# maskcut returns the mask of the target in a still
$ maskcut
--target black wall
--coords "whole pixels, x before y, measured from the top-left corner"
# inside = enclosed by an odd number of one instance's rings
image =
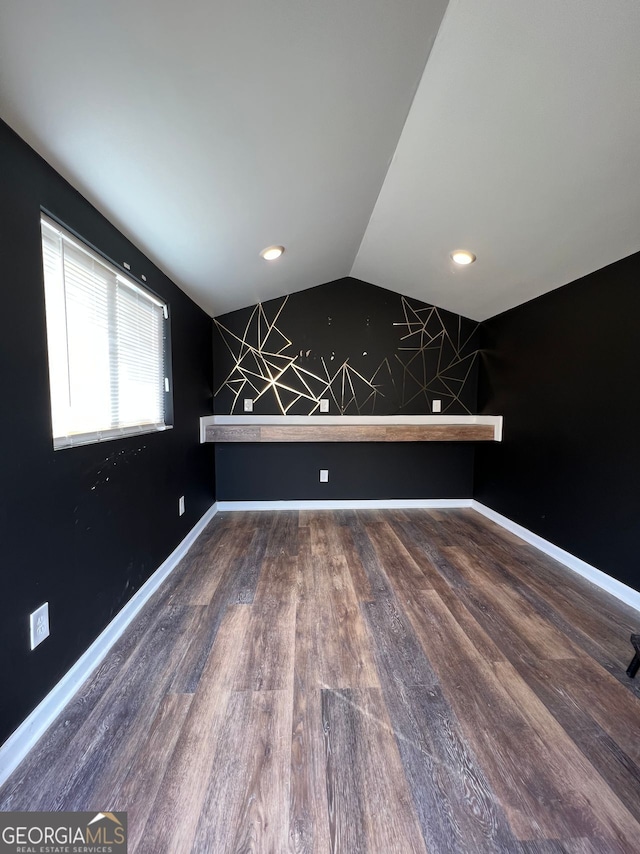
[[[505,415],[503,444],[477,446],[474,496],[481,502],[636,589],[640,589],[640,562],[638,558],[640,503],[637,480],[640,473],[640,396],[638,343],[640,323],[640,253],[483,323],[483,345],[479,391],[480,412]]]
[[[0,694],[0,744],[34,708],[214,502],[211,447],[199,445],[198,418],[212,411],[211,320],[4,124],[0,123],[0,268],[2,277],[0,323],[1,457],[0,538],[2,545],[2,592],[0,598],[0,652],[4,677]],[[174,428],[169,431],[57,451],[52,448],[40,234],[41,205],[117,262],[128,261],[134,275],[146,274],[148,285],[171,304]],[[29,651],[28,614],[46,600],[50,604],[51,636],[34,651]],[[180,495],[186,496],[186,514],[178,518],[177,503]]]
[[[216,470],[218,499],[230,501],[255,500],[363,499],[403,498],[428,499],[472,497],[474,448],[473,443],[335,443],[263,444],[221,443],[216,446]],[[319,483],[319,469],[329,469],[329,483]]]
[[[218,414],[242,414],[243,398],[254,398],[254,414],[319,414],[319,399],[329,398],[331,414],[365,415],[430,414],[432,399],[441,399],[443,414],[467,414],[476,412],[478,324],[454,314],[352,278],[346,278],[215,318],[214,340],[215,410]],[[220,500],[253,500],[381,498],[456,498],[472,496],[473,445],[434,443],[347,444],[251,445],[219,444],[216,448],[217,495]],[[319,469],[329,468],[329,484],[319,484]]]

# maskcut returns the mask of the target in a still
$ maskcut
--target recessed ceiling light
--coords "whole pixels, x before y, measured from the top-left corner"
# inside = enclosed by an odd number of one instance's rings
[[[472,263],[476,260],[476,255],[471,252],[467,250],[458,249],[453,251],[450,256],[455,263],[459,265],[468,265]]]
[[[270,261],[274,260],[278,258],[283,254],[285,250],[283,246],[279,245],[274,245],[268,247],[264,249],[259,253],[262,258],[266,260]]]

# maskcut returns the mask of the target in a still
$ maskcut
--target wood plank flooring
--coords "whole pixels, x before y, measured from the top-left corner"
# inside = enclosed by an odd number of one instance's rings
[[[127,810],[131,851],[137,854],[225,854],[229,852],[319,852],[323,854],[479,854],[483,852],[632,854],[640,851],[640,682],[624,674],[632,653],[628,635],[640,628],[640,615],[470,510],[249,512],[218,514],[180,565],[0,792],[0,810]]]

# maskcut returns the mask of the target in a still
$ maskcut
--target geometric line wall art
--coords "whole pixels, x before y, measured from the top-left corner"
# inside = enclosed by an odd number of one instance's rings
[[[472,413],[476,405],[477,333],[479,324],[435,307],[356,280],[346,279],[264,303],[214,319],[217,353],[214,361],[216,413],[239,414],[243,411],[243,398],[252,397],[255,411],[276,414],[319,414],[321,399],[329,398],[331,412],[343,414],[422,414],[431,412],[431,401],[435,398],[442,400],[442,413]],[[344,314],[341,334],[336,329],[336,318]]]
[[[342,414],[355,408],[358,414],[375,410],[376,400],[381,394],[379,378],[385,374],[392,379],[391,370],[386,357],[369,377],[365,377],[345,360],[338,368],[329,368],[325,356],[321,357],[323,374],[319,375],[298,364],[299,356],[285,353],[292,347],[292,342],[276,324],[289,298],[285,296],[273,309],[273,317],[268,317],[263,303],[255,306],[241,335],[234,333],[216,319],[215,323],[218,332],[235,361],[232,368],[216,391],[216,397],[224,386],[234,392],[230,415],[241,411],[241,400],[251,393],[254,403],[271,390],[275,396],[281,414],[285,415],[293,406],[304,401],[307,415],[319,412],[320,400],[326,398],[332,399],[336,409]]]
[[[479,351],[474,345],[479,323],[462,332],[463,317],[457,316],[456,328],[451,330],[451,322],[447,323],[441,311],[433,305],[413,306],[406,297],[400,296],[404,320],[393,323],[401,332],[401,343],[395,356],[402,369],[402,387],[401,398],[403,408],[408,407],[417,397],[424,396],[428,401],[436,397],[442,400],[442,413],[446,412],[455,402],[471,414],[471,410],[461,399],[460,394],[476,365]],[[437,353],[437,362],[427,359],[430,352]]]

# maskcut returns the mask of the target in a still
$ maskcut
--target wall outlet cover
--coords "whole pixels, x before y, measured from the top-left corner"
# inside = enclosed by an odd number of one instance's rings
[[[329,480],[329,472],[330,471],[321,469],[319,472],[319,479],[321,483],[327,483]]]
[[[320,402],[320,412],[324,413],[328,413],[329,411],[329,399],[321,399]]]
[[[432,412],[436,413],[440,413],[441,411],[441,400],[433,400],[432,403]]]
[[[184,514],[185,512],[185,498],[186,497],[182,496],[179,499],[179,504],[178,511],[180,516]]]
[[[244,399],[244,412],[252,412],[253,410],[253,400],[251,399]]]
[[[46,602],[30,614],[30,640],[31,650],[35,649],[38,645],[48,637],[50,633],[49,616],[49,606]]]

